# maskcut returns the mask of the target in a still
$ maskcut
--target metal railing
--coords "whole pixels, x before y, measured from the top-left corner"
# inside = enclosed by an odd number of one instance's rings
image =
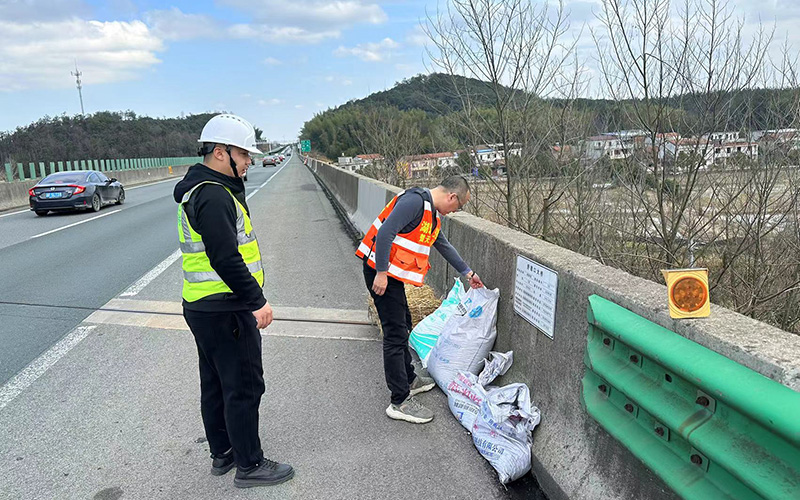
[[[589,414],[603,427],[660,477],[677,493],[687,499],[777,499],[800,498],[800,394],[741,365],[599,296],[589,296],[588,320],[589,328],[583,383],[583,400]]]
[[[5,181],[9,182],[41,179],[48,175],[59,172],[86,170],[95,170],[103,172],[110,172],[145,169],[194,164],[199,160],[197,156],[185,157],[143,158],[77,160],[50,162],[31,162],[26,165],[22,163],[5,163]]]

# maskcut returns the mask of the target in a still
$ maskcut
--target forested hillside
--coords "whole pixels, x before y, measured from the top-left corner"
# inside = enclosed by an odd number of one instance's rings
[[[459,124],[460,116],[465,113],[464,102],[469,101],[469,112],[483,116],[479,122],[487,129],[491,129],[494,118],[492,104],[495,100],[491,86],[478,80],[435,73],[430,75],[419,75],[398,83],[391,89],[374,93],[360,100],[354,100],[316,115],[304,125],[301,134],[302,139],[310,139],[316,152],[333,159],[341,155],[348,156],[366,152],[365,136],[370,135],[365,127],[375,113],[383,115],[383,123],[388,119],[401,121],[419,132],[419,153],[427,153],[463,147],[471,141]],[[719,111],[725,114],[727,127],[732,130],[756,130],[782,128],[790,125],[794,119],[795,111],[793,90],[753,89],[720,100],[727,108]],[[614,130],[635,128],[636,119],[631,102],[580,98],[569,102],[557,99],[545,100],[549,109],[561,110],[573,117],[573,121],[582,121],[588,135]],[[680,95],[668,99],[666,103],[675,120],[673,131],[687,134],[698,129],[695,122],[704,119],[697,109],[706,109],[704,101],[720,96],[708,95]],[[501,87],[497,90],[499,98],[520,99],[536,99],[536,97]],[[479,130],[477,135],[492,136]]]
[[[153,118],[145,116],[138,116],[133,112],[109,112],[105,111],[88,115],[45,117],[31,124],[9,132],[0,132],[0,164],[8,162],[40,162],[86,159],[189,156],[196,153],[198,136],[204,125],[214,114],[199,114],[176,118]]]

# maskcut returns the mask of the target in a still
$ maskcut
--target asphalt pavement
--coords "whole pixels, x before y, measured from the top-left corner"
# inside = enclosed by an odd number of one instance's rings
[[[297,157],[276,168],[253,167],[249,173],[248,202],[266,266],[265,294],[273,306],[276,320],[262,332],[266,393],[262,401],[260,427],[266,456],[293,464],[298,472],[293,480],[275,487],[238,490],[232,486],[233,472],[220,478],[209,475],[210,461],[199,412],[199,384],[196,346],[180,314],[181,260],[176,258],[176,206],[171,196],[174,181],[132,189],[124,206],[104,208],[107,217],[91,220],[97,213],[38,218],[30,212],[0,218],[0,355],[0,498],[174,499],[179,498],[362,499],[387,498],[542,498],[528,480],[507,489],[498,483],[495,472],[474,448],[470,437],[450,414],[444,395],[437,389],[420,396],[437,414],[432,424],[417,425],[391,420],[384,413],[389,397],[383,377],[381,344],[378,330],[367,321],[365,287],[353,246],[323,191]]]

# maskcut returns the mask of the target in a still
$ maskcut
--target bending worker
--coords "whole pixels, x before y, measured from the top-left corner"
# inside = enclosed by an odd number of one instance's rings
[[[404,283],[422,287],[429,266],[429,253],[432,245],[459,272],[467,278],[471,287],[476,288],[484,286],[479,276],[472,271],[440,231],[441,216],[461,210],[470,198],[469,185],[462,176],[450,176],[432,190],[416,187],[400,192],[379,214],[359,246],[356,255],[364,261],[363,269],[366,285],[373,299],[382,325],[384,366],[386,382],[391,394],[391,401],[385,412],[390,418],[421,424],[431,422],[434,413],[415,400],[414,395],[433,389],[434,379],[415,375],[408,343],[412,324],[404,287]]]
[[[263,295],[264,276],[258,243],[252,226],[242,178],[251,163],[251,155],[260,153],[256,146],[254,129],[250,123],[235,115],[221,114],[210,119],[202,130],[200,139],[203,162],[192,166],[174,189],[174,198],[179,203],[178,216],[180,245],[183,256],[183,313],[197,344],[201,389],[201,412],[212,460],[211,474],[221,476],[237,466],[234,483],[237,487],[263,486],[280,483],[294,477],[294,468],[264,458],[258,431],[260,401],[265,389],[262,365],[261,335],[259,329],[265,328],[272,322],[273,312]]]

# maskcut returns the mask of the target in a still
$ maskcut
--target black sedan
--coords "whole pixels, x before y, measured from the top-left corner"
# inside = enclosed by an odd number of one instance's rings
[[[43,179],[29,190],[29,201],[31,209],[39,216],[44,216],[50,211],[79,209],[97,212],[106,204],[122,204],[125,199],[125,192],[123,186],[114,178],[108,178],[104,173],[97,171],[71,171],[51,174]]]

